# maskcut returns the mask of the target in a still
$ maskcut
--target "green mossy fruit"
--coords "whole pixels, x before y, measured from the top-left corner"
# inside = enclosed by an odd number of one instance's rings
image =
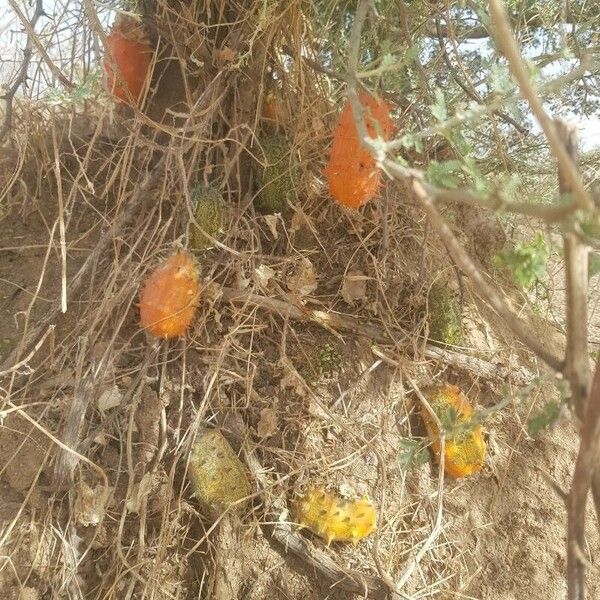
[[[430,290],[428,299],[429,313],[429,337],[430,341],[446,345],[462,345],[464,334],[460,304],[454,292],[446,286],[439,284],[433,284]]]
[[[288,206],[287,200],[295,191],[297,179],[297,167],[291,154],[289,141],[282,135],[265,136],[260,141],[260,147],[262,151],[262,161],[258,168],[259,172],[260,193],[255,202],[257,209],[264,214],[283,213]]]
[[[252,491],[251,485],[246,468],[226,439],[218,429],[206,429],[198,433],[193,445],[189,462],[188,475],[193,487],[195,495],[204,509],[212,516],[216,518],[235,503],[235,510],[243,510],[247,503],[243,499],[249,497]]]
[[[190,247],[195,250],[203,250],[210,247],[214,244],[208,236],[218,240],[222,240],[223,236],[228,214],[228,209],[226,204],[220,191],[212,187],[198,186],[191,191],[192,200],[195,201],[194,216],[196,223],[191,223],[189,236],[190,242]]]

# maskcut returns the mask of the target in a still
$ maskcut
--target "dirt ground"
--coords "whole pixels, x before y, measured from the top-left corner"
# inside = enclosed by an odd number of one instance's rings
[[[0,380],[4,406],[0,415],[0,581],[6,599],[95,598],[349,598],[349,594],[311,565],[310,554],[292,554],[272,536],[279,523],[293,522],[292,501],[307,484],[318,484],[351,499],[368,494],[378,509],[378,531],[357,545],[334,543],[328,548],[316,537],[300,532],[308,548],[325,554],[354,579],[359,572],[381,580],[403,581],[401,598],[513,599],[525,597],[559,600],[565,597],[565,507],[552,485],[568,490],[578,439],[568,412],[533,439],[527,432],[527,420],[558,392],[553,384],[477,306],[466,288],[465,309],[469,329],[463,352],[507,367],[518,360],[532,373],[529,389],[513,383],[510,376],[499,382],[423,357],[416,335],[425,322],[424,301],[435,273],[455,287],[453,268],[436,269],[443,254],[434,238],[423,244],[424,222],[413,206],[390,216],[388,248],[382,253],[379,209],[369,206],[359,218],[333,206],[316,219],[275,221],[254,215],[252,226],[261,236],[262,254],[218,269],[223,257],[216,249],[199,257],[204,289],[199,317],[186,341],[154,343],[140,331],[135,301],[140,280],[173,246],[165,241],[158,255],[118,248],[114,259],[101,257],[78,294],[68,299],[67,313],[51,321],[56,325],[39,348]],[[28,331],[61,300],[61,258],[55,185],[43,178],[1,213],[0,229],[0,360],[4,362]],[[425,435],[415,411],[415,388],[436,382],[457,383],[478,408],[508,403],[484,422],[489,450],[484,471],[465,480],[439,479],[433,461],[408,461],[406,451]],[[199,507],[184,476],[189,445],[200,425],[219,426],[249,466],[256,494],[243,514],[212,523]],[[385,361],[373,349],[372,340],[284,317],[249,304],[239,306],[222,300],[224,288],[250,289],[263,297],[304,298],[310,306],[377,322],[392,314],[398,329],[409,333],[404,353],[384,346]],[[106,230],[102,220],[114,210],[110,199],[95,203],[77,197],[70,206],[66,230],[68,282]],[[240,223],[230,231],[227,243],[241,249],[245,230]],[[597,534],[589,531],[587,558],[595,566],[598,549]],[[588,574],[590,598],[600,595],[600,579],[593,568]],[[117,260],[134,267],[111,276]],[[114,297],[121,308],[110,313]]]

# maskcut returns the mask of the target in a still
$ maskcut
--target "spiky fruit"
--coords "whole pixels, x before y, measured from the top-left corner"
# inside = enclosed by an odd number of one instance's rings
[[[221,513],[235,503],[235,507],[241,511],[247,504],[242,500],[251,495],[251,484],[245,467],[227,440],[218,429],[205,429],[198,434],[193,445],[189,463],[188,475],[192,484],[195,495],[206,510],[215,516]]]
[[[149,73],[153,50],[149,43],[143,27],[140,23],[130,16],[119,14],[106,38],[108,55],[103,58],[103,66],[106,76],[108,89],[118,101],[127,104],[139,104]],[[116,73],[113,64],[118,68]]]
[[[295,505],[295,517],[299,524],[307,528],[325,540],[328,546],[332,541],[350,541],[356,544],[375,530],[377,517],[375,508],[367,496],[354,501],[345,501],[333,494],[328,493],[322,488],[311,486],[297,501]]]
[[[172,256],[165,261],[145,280],[141,290],[139,307],[142,326],[153,335],[162,338],[170,338],[180,336],[185,333],[193,318],[196,310],[200,293],[197,268],[189,254],[182,252]]]
[[[351,105],[347,101],[335,130],[329,161],[325,171],[331,195],[338,203],[351,208],[358,208],[370,200],[377,194],[381,181],[381,174],[371,154],[362,146],[355,124]],[[393,123],[389,115],[391,107],[385,102],[377,99],[365,91],[360,91],[359,100],[363,109],[366,126],[370,137],[381,137],[385,140],[389,139],[394,127]]]
[[[480,470],[485,463],[486,449],[482,426],[473,419],[473,409],[466,397],[457,386],[447,384],[432,389],[426,394],[428,402],[440,421],[445,432],[445,445],[444,460],[445,472],[455,478],[466,477]],[[441,449],[439,428],[425,407],[421,407],[421,415],[425,424],[435,458],[439,462]]]
[[[461,309],[455,293],[448,287],[437,283],[432,285],[429,295],[428,302],[429,332],[429,337],[431,341],[449,345],[460,345],[463,341],[463,327]]]
[[[194,216],[196,223],[192,223],[190,229],[190,246],[195,250],[202,250],[210,247],[213,243],[206,234],[219,241],[223,235],[228,212],[226,204],[220,191],[212,187],[198,186],[192,190],[191,194],[196,203],[194,212]]]
[[[294,193],[297,179],[297,167],[292,155],[289,142],[285,136],[276,134],[263,137],[260,141],[263,157],[262,162],[259,166],[259,179],[261,186],[260,193],[256,201],[256,205],[259,210],[267,214],[282,212],[287,208],[287,200]]]

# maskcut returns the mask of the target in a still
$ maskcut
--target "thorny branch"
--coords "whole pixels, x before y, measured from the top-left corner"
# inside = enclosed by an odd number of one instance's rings
[[[305,322],[311,322],[330,331],[346,333],[366,338],[373,343],[372,352],[378,356],[382,357],[376,343],[398,346],[401,340],[392,338],[389,330],[385,330],[374,325],[360,323],[351,317],[339,315],[334,313],[312,310],[306,307],[300,307],[291,302],[230,288],[223,288],[221,291],[223,300],[231,303],[254,306],[282,317]],[[510,379],[516,385],[525,385],[532,380],[533,374],[524,368],[517,369],[502,365],[492,363],[485,360],[455,351],[427,344],[423,351],[425,358],[436,360],[461,370],[468,371],[476,375],[492,381],[505,382]],[[384,360],[388,361],[387,357],[383,354]]]
[[[33,52],[33,36],[28,35],[26,44],[23,50],[23,58],[19,69],[12,84],[8,88],[1,98],[5,102],[3,123],[0,129],[0,143],[3,142],[10,131],[12,124],[13,106],[14,98],[20,87],[26,81],[29,66]],[[34,29],[38,21],[45,14],[42,0],[36,0],[36,6],[30,22],[31,28]]]
[[[583,558],[584,546],[585,522],[587,498],[594,474],[597,470],[598,461],[600,457],[600,361],[596,366],[592,387],[584,416],[579,449],[576,465],[568,500],[567,576],[568,592],[568,600],[583,600],[585,596],[585,566]]]
[[[14,0],[9,0],[11,7],[21,22],[29,39],[35,46],[37,51],[52,73],[62,85],[70,89],[74,88],[75,84],[59,69],[49,55],[35,32],[34,28],[35,24],[33,20],[30,22]],[[48,16],[42,8],[41,16]],[[40,0],[39,4],[41,5],[43,0]]]
[[[497,43],[507,58],[511,72],[519,84],[522,96],[526,99],[534,115],[542,129],[554,154],[557,158],[564,178],[570,187],[580,209],[594,211],[595,205],[584,186],[578,171],[561,140],[551,119],[546,112],[541,99],[535,90],[530,78],[511,29],[505,9],[499,0],[490,0],[490,10],[495,21]]]
[[[356,127],[364,146],[373,154],[379,165],[393,179],[408,179],[425,212],[455,261],[470,278],[479,294],[498,314],[517,337],[554,370],[565,375],[571,384],[573,404],[579,418],[583,420],[580,447],[568,503],[568,557],[567,576],[569,600],[583,600],[585,596],[585,562],[583,558],[585,523],[585,509],[588,492],[591,486],[600,521],[600,473],[596,476],[598,459],[600,455],[600,361],[597,366],[590,396],[588,401],[590,373],[587,346],[587,249],[573,233],[565,234],[565,246],[567,297],[567,346],[564,360],[560,358],[526,327],[497,291],[483,276],[437,210],[436,201],[449,198],[449,194],[438,190],[426,183],[420,171],[400,166],[385,155],[392,145],[369,137],[357,93],[360,34],[367,12],[368,3],[362,1],[358,7],[350,40],[350,49],[347,97],[352,105]],[[560,121],[553,122],[544,109],[542,102],[529,77],[504,8],[499,0],[489,0],[490,9],[494,19],[497,42],[507,57],[511,71],[518,83],[521,92],[539,123],[558,162],[560,194],[573,194],[573,200],[560,210],[555,206],[547,216],[559,220],[578,209],[594,211],[594,202],[584,186],[576,161],[576,144],[572,131]],[[438,27],[438,37],[443,36]]]
[[[446,48],[446,42],[442,33],[441,26],[437,18],[435,22],[440,51],[442,57],[449,70],[450,75],[458,86],[473,100],[479,104],[484,104],[483,100],[477,92],[462,81],[455,72]],[[496,109],[491,113],[496,115],[501,119],[515,128],[521,135],[526,135],[530,132],[509,115],[500,109]]]

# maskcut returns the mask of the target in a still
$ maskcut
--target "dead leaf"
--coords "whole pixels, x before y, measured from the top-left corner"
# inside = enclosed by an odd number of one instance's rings
[[[307,385],[291,362],[287,357],[283,357],[280,361],[280,365],[284,370],[284,374],[280,381],[280,387],[283,391],[287,388],[292,388],[299,397],[306,397],[307,393]]]
[[[240,272],[236,273],[236,288],[239,290],[244,290],[249,286],[251,279],[244,276],[246,275],[240,271]]]
[[[237,58],[237,53],[232,49],[227,46],[220,49],[215,51],[217,61],[226,62],[232,62]]]
[[[122,394],[117,386],[113,385],[101,394],[97,401],[97,406],[99,410],[102,414],[111,409],[120,405],[122,400]]]
[[[288,280],[287,285],[288,289],[300,296],[305,296],[310,294],[315,291],[318,285],[316,274],[313,266],[311,262],[308,258],[302,258],[301,263],[297,266],[295,274]]]
[[[312,125],[313,133],[318,140],[322,136],[325,131],[325,126],[323,122],[320,118],[315,116],[312,120]]]
[[[274,270],[266,265],[261,265],[254,270],[254,278],[259,287],[266,288],[271,278],[272,278],[277,274]]]
[[[263,408],[260,413],[260,419],[257,428],[258,437],[266,438],[275,434],[278,428],[277,416],[275,411],[270,408]]]
[[[104,518],[105,510],[108,498],[107,490],[102,486],[98,485],[93,489],[83,481],[79,481],[77,488],[77,493],[74,506],[74,512],[76,521],[85,527],[92,525],[98,525]]]
[[[276,240],[280,237],[277,228],[277,224],[280,217],[279,213],[275,214],[265,215],[264,218],[265,221],[270,230],[274,240]]]
[[[299,212],[295,212],[293,213],[289,229],[290,233],[294,233],[298,231],[305,226],[307,218],[306,216]]]
[[[352,305],[357,300],[362,300],[367,298],[367,281],[369,278],[360,271],[349,271],[345,276],[342,288],[342,297],[347,303]]]
[[[156,477],[151,473],[145,473],[139,483],[134,484],[131,496],[127,498],[126,505],[128,512],[139,513],[144,501],[147,499],[156,484]]]

